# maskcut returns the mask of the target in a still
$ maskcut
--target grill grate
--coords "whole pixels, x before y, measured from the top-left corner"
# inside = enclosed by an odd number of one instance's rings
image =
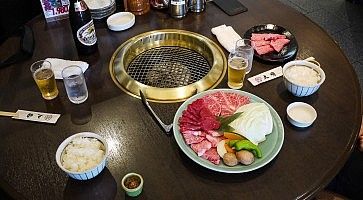
[[[209,72],[211,68],[207,60],[200,54],[192,50],[186,48],[170,46],[159,47],[150,49],[135,57],[128,67],[127,72],[133,79],[146,85],[161,88],[171,88],[185,86],[196,82],[203,78]]]

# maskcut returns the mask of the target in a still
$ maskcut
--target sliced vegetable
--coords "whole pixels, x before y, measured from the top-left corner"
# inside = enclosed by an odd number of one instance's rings
[[[257,145],[265,140],[267,135],[271,133],[273,129],[273,123],[272,118],[269,107],[268,107],[263,103],[251,103],[242,106],[235,112],[243,112],[243,114],[239,117],[230,123],[229,125],[234,131],[232,132],[238,133],[242,135],[248,139],[248,140]]]
[[[226,144],[224,145],[227,152],[231,153],[235,153],[236,151],[229,146],[228,143],[224,143]]]
[[[228,144],[230,147],[234,147],[237,142],[241,140],[230,140],[228,143]]]
[[[261,158],[262,157],[262,153],[258,146],[254,144],[248,140],[240,140],[236,142],[235,142],[233,146],[238,151],[243,150],[247,150],[253,153],[257,158]],[[231,141],[233,141],[232,139],[229,143],[231,144]]]
[[[225,148],[226,144],[225,145],[226,140],[221,140],[217,145],[217,152],[219,156],[223,158],[224,154],[227,153],[227,149]]]
[[[230,132],[224,132],[224,137],[225,137],[232,140],[240,140],[247,139],[242,136],[238,134]]]

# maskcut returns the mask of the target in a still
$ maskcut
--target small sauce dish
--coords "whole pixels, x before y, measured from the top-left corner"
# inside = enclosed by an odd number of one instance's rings
[[[142,176],[136,173],[127,173],[122,179],[121,183],[122,187],[125,191],[127,195],[131,197],[135,197],[139,195],[142,191],[143,185],[143,181],[144,183]]]
[[[309,126],[315,121],[317,117],[317,113],[315,109],[310,105],[306,103],[300,102],[296,102],[289,104],[286,111],[287,113],[287,118],[289,122],[293,125],[297,127],[304,128]]]
[[[119,12],[110,16],[107,20],[107,24],[109,29],[115,31],[120,31],[125,30],[131,27],[135,24],[135,15],[129,12]]]

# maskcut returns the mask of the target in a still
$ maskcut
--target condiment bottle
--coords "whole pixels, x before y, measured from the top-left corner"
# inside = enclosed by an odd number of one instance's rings
[[[90,54],[94,52],[98,49],[97,40],[94,23],[89,10],[86,4],[83,0],[70,0],[69,13],[69,18],[76,47],[79,54]]]

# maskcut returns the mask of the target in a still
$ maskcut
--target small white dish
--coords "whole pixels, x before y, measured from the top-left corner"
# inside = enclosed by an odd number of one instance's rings
[[[317,117],[317,113],[315,109],[310,105],[302,102],[296,102],[289,104],[289,105],[286,110],[287,114],[288,121],[294,126],[302,128],[310,126],[316,119]]]
[[[107,24],[109,29],[115,31],[120,31],[125,30],[131,27],[135,24],[135,15],[129,12],[119,12],[110,16],[107,20]]]

